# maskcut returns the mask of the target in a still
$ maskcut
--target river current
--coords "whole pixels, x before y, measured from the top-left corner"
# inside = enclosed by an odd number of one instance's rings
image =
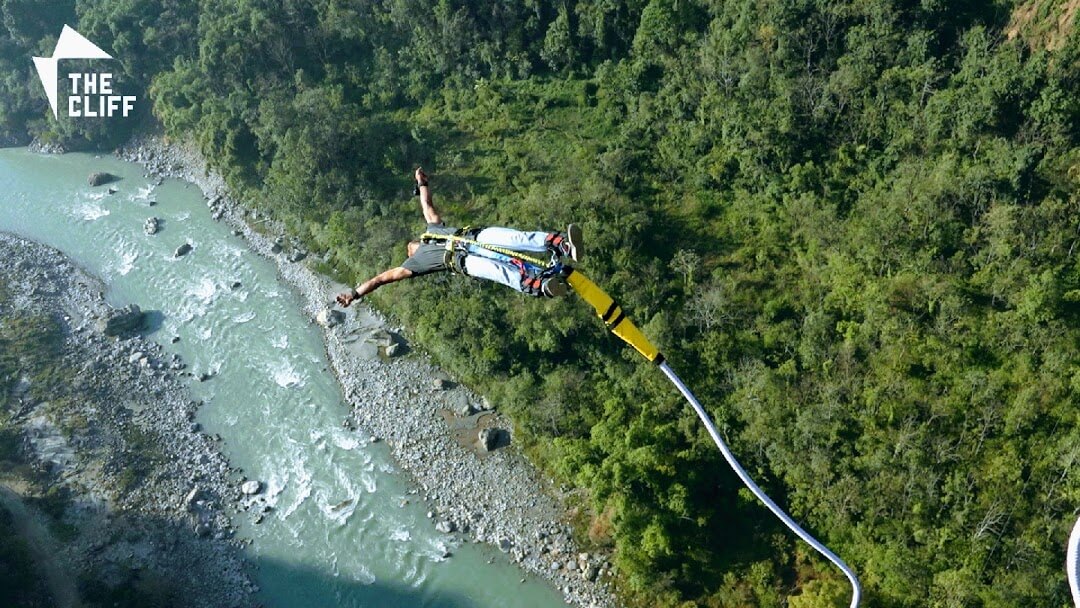
[[[205,401],[198,418],[206,432],[222,436],[225,455],[249,477],[264,482],[271,510],[260,525],[246,512],[235,518],[240,537],[253,539],[247,551],[254,564],[260,602],[269,607],[550,607],[566,605],[552,587],[523,573],[499,552],[440,534],[381,443],[370,443],[364,432],[341,427],[348,410],[325,356],[320,330],[301,315],[298,296],[278,280],[273,263],[254,254],[225,225],[213,221],[198,187],[172,179],[155,187],[138,165],[88,154],[40,155],[21,149],[0,149],[0,229],[52,246],[107,283],[106,299],[116,307],[132,303],[154,313],[155,325],[150,337],[183,358],[195,375],[211,374],[206,382],[191,381],[193,398]],[[104,170],[121,177],[110,196],[107,186],[88,187],[87,175]],[[162,220],[160,234],[147,236],[142,223],[152,215]],[[192,253],[177,259],[172,253],[186,241],[194,247]]]

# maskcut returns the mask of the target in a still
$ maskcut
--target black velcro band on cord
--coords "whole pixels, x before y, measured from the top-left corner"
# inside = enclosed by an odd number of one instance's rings
[[[611,304],[605,313],[601,317],[604,322],[607,323],[611,317],[618,306],[616,302],[612,300]]]
[[[610,323],[608,325],[608,329],[613,332],[617,327],[626,317],[625,312],[620,311],[619,315]]]

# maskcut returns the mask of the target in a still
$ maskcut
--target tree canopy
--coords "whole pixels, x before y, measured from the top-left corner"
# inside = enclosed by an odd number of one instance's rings
[[[225,0],[221,1],[101,0],[39,6],[25,0],[1,1],[0,131],[107,147],[126,133],[51,122],[28,57],[52,49],[62,11],[73,12],[83,33],[115,53],[131,86],[145,88],[155,118],[170,137],[193,139],[244,200],[284,223],[326,260],[322,269],[353,282],[402,261],[405,240],[423,229],[408,177],[418,163],[429,170],[444,217],[459,224],[555,228],[574,220],[585,228],[590,254],[581,269],[614,293],[711,410],[735,451],[766,490],[861,574],[869,606],[1064,606],[1063,546],[1080,497],[1073,465],[1080,452],[1077,406],[1080,401],[1080,39],[1067,24],[1045,45],[1045,29],[1068,15],[1051,3],[815,0],[578,0],[560,3],[441,0]],[[614,547],[620,592],[628,606],[843,606],[848,592],[843,577],[778,526],[729,471],[694,417],[657,372],[603,332],[586,306],[521,298],[502,288],[448,277],[429,277],[377,291],[373,302],[397,316],[436,360],[510,412],[535,462],[584,495],[579,532],[585,542]]]

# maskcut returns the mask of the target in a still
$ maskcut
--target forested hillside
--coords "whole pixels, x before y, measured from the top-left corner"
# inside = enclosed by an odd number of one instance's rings
[[[1069,599],[1062,567],[1065,541],[1080,501],[1074,465],[1080,453],[1080,47],[1071,2],[971,2],[860,0],[577,0],[558,3],[445,0],[95,0],[40,3],[2,0],[0,130],[83,146],[109,146],[151,120],[93,126],[53,122],[28,57],[51,52],[66,9],[78,30],[120,59],[125,86],[137,87],[170,138],[193,138],[246,201],[278,218],[315,250],[328,254],[325,270],[353,282],[402,261],[405,241],[423,228],[408,176],[418,163],[431,172],[436,200],[451,223],[535,228],[582,223],[589,243],[584,272],[609,289],[707,404],[740,458],[770,494],[860,573],[870,607],[1064,606]],[[842,576],[784,530],[738,483],[694,417],[656,370],[605,333],[588,308],[575,301],[539,301],[460,277],[428,277],[379,290],[371,301],[397,316],[436,359],[512,414],[535,460],[581,496],[581,536],[616,550],[619,588],[629,606],[844,606],[849,592]]]

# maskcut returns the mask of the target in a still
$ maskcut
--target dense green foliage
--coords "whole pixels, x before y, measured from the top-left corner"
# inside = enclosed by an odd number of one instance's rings
[[[111,40],[131,82],[148,83],[154,113],[171,137],[192,137],[244,198],[277,217],[327,259],[327,267],[352,281],[401,262],[405,239],[422,229],[416,203],[407,196],[410,168],[422,163],[433,174],[437,201],[451,222],[539,228],[581,222],[590,253],[582,269],[616,295],[711,409],[743,461],[766,489],[861,573],[871,606],[1062,606],[1067,600],[1060,555],[1080,489],[1070,470],[1080,451],[1076,406],[1080,399],[1080,229],[1080,36],[1068,36],[1051,52],[1002,36],[1015,4],[825,0],[569,2],[559,4],[411,0],[217,1],[103,0],[75,3],[80,24],[95,41]],[[834,606],[846,603],[844,579],[779,527],[739,486],[694,418],[657,372],[604,334],[585,306],[520,298],[501,288],[449,277],[426,278],[376,292],[373,301],[396,314],[437,360],[508,408],[537,460],[561,479],[587,491],[592,542],[614,544],[622,592],[633,605]],[[5,126],[25,123],[23,82],[1,82]],[[26,2],[4,0],[7,50],[35,45],[7,15]]]

